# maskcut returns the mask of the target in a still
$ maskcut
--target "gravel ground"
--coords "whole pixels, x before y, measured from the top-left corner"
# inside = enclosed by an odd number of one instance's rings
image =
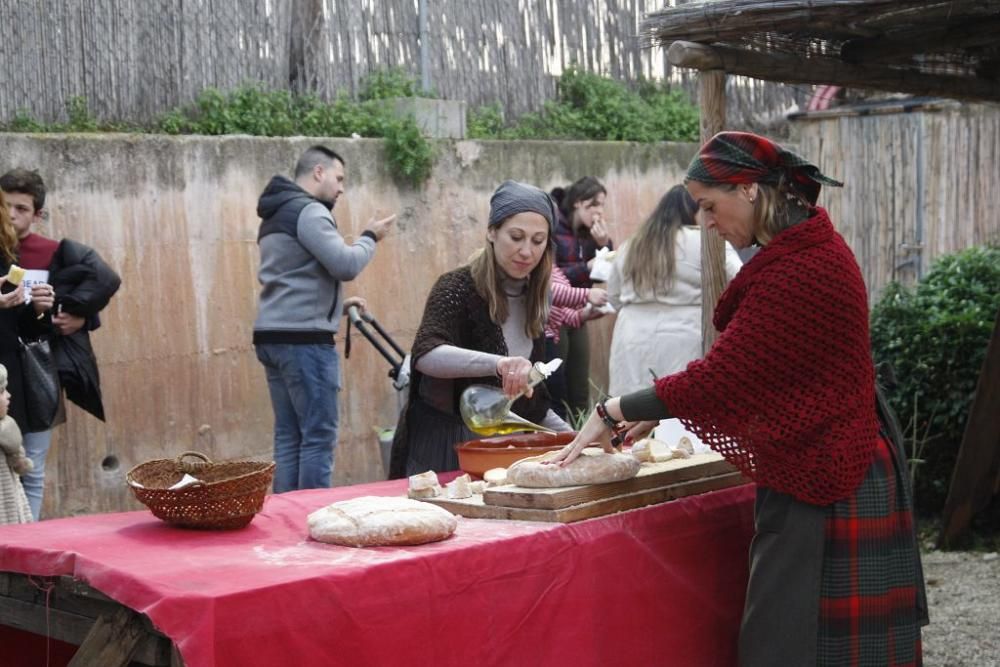
[[[923,553],[923,564],[929,602],[930,624],[922,629],[924,664],[928,667],[1000,667],[1000,554],[977,552],[945,552],[936,550]]]

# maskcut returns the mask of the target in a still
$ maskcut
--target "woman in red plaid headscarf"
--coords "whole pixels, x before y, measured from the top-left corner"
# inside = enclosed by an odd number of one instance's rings
[[[749,580],[739,645],[740,665],[920,665],[920,628],[927,620],[922,574],[914,529],[907,469],[894,419],[877,398],[869,341],[867,294],[855,257],[816,202],[822,185],[841,186],[807,161],[763,137],[748,133],[722,132],[705,144],[690,165],[685,184],[701,209],[702,223],[738,248],[756,244],[763,248],[746,264],[721,297],[713,317],[720,336],[704,359],[692,362],[685,371],[658,379],[654,388],[605,401],[560,455],[562,466],[573,460],[586,445],[597,443],[610,450],[610,432],[616,421],[637,422],[628,435],[638,438],[661,418],[675,417],[758,484]]]

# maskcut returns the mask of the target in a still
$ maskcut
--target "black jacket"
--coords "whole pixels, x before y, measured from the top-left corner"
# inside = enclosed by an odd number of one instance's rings
[[[86,318],[86,325],[70,336],[53,336],[52,343],[61,381],[66,397],[101,420],[105,419],[97,363],[89,338],[89,332],[100,326],[98,314],[109,302],[121,285],[121,278],[100,256],[94,249],[75,241],[64,239],[60,243],[50,266],[49,282],[56,291],[55,313],[59,311]]]

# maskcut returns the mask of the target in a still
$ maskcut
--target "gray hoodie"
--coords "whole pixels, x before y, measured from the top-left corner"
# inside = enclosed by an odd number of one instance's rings
[[[262,220],[258,236],[261,259],[258,280],[262,286],[257,317],[254,326],[254,343],[332,343],[334,333],[338,330],[342,308],[341,282],[354,279],[371,260],[375,250],[375,236],[367,231],[351,245],[347,244],[339,232],[330,211],[331,205],[313,197],[292,181],[282,176],[274,176],[260,197],[257,211]]]

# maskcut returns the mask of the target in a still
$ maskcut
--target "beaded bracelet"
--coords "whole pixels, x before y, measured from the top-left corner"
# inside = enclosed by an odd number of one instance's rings
[[[595,410],[598,416],[606,426],[610,429],[612,434],[611,443],[613,447],[620,450],[624,440],[624,436],[619,428],[619,422],[611,417],[607,411],[606,400],[602,400],[595,405]]]
[[[599,417],[609,429],[616,432],[618,422],[611,417],[608,412],[606,406],[606,400],[602,400],[595,405],[595,409]]]

